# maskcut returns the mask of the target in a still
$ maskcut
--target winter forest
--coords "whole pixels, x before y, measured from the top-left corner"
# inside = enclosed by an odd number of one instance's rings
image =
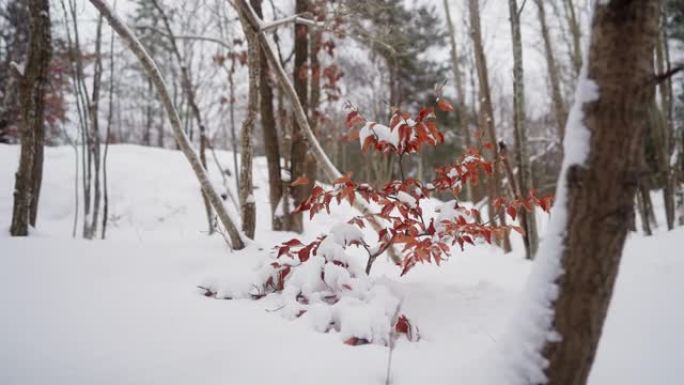
[[[684,384],[684,307],[684,97],[684,0],[0,0],[0,384],[348,384],[585,385]]]

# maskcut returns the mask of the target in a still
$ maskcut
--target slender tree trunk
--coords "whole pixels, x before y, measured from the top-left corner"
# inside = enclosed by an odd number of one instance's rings
[[[40,178],[42,178],[42,153],[44,133],[44,116],[45,102],[44,97],[48,81],[48,68],[52,52],[51,47],[50,16],[49,0],[29,0],[28,4],[29,12],[29,26],[30,32],[28,56],[24,72],[21,76],[19,93],[21,108],[21,123],[20,130],[21,144],[19,165],[15,181],[13,212],[10,233],[14,236],[27,236],[29,222],[35,223],[35,216],[37,212],[38,197],[33,196],[39,194]],[[40,154],[35,152],[40,146]],[[36,191],[32,190],[38,186]],[[40,165],[35,164],[40,161]]]
[[[235,67],[237,58],[234,55],[231,59],[231,67],[229,71],[229,88],[230,104],[229,108],[230,116],[231,146],[232,150],[234,175],[236,186],[236,191],[240,192],[240,182],[238,162],[238,142],[235,126],[235,104],[236,100],[235,95],[235,86],[234,81]]]
[[[509,0],[509,9],[512,37],[512,42],[514,62],[514,131],[516,147],[516,162],[518,166],[518,174],[519,198],[525,198],[529,191],[533,189],[532,170],[529,159],[526,126],[525,95],[522,42],[520,26],[520,15],[516,0]],[[527,259],[532,259],[536,253],[538,246],[538,239],[535,213],[522,210],[519,215],[522,226],[525,232],[523,237]]]
[[[614,0],[596,3],[589,49],[587,73],[580,76],[579,91],[568,132],[575,141],[587,140],[589,148],[585,156],[582,148],[565,154],[564,168],[561,176],[554,215],[558,215],[544,252],[552,254],[545,262],[558,263],[558,296],[553,305],[552,326],[561,338],[548,339],[542,352],[548,363],[545,369],[549,384],[576,385],[585,384],[593,362],[610,302],[633,207],[640,169],[639,153],[655,90],[652,69],[652,55],[656,41],[659,9],[657,0]],[[597,89],[595,95],[587,95],[594,83]]]
[[[567,21],[572,39],[571,56],[573,68],[575,72],[575,76],[579,75],[582,65],[581,33],[580,25],[576,15],[576,9],[573,0],[563,0],[564,7]]]
[[[107,165],[109,146],[111,139],[111,127],[113,119],[113,113],[114,105],[113,101],[115,72],[114,49],[114,33],[112,32],[110,40],[109,71],[110,74],[108,96],[108,107],[107,124],[105,134],[105,142],[102,166],[103,174],[103,212],[101,228],[101,239],[105,239],[109,212],[109,197]]]
[[[458,125],[463,135],[465,148],[468,149],[472,147],[472,140],[469,128],[468,129],[467,108],[465,102],[465,92],[463,84],[458,47],[456,41],[455,30],[450,13],[449,0],[444,0],[444,5],[449,33],[451,52],[452,69],[455,81],[457,94],[457,111]],[[465,195],[467,201],[473,202],[474,200],[472,187],[470,183],[466,184]]]
[[[86,238],[91,239],[96,236],[97,227],[98,225],[101,195],[100,180],[100,154],[99,111],[100,92],[102,72],[101,44],[102,36],[102,27],[103,19],[101,14],[98,19],[96,37],[95,60],[92,91],[91,103],[89,107],[89,114],[91,121],[91,145],[88,147],[92,154],[94,172],[93,177],[93,212],[91,222],[88,226],[88,231]]]
[[[255,201],[253,193],[252,170],[252,160],[253,156],[252,135],[259,105],[260,50],[259,42],[254,31],[251,28],[245,16],[240,11],[240,20],[246,37],[248,48],[248,62],[249,82],[247,114],[242,124],[240,137],[241,147],[241,162],[239,198],[241,207],[242,221],[242,229],[246,236],[253,239],[254,238],[256,219],[256,212]]]
[[[670,114],[672,102],[670,99],[670,93],[668,89],[669,79],[657,85],[660,96],[660,108],[654,105],[654,124],[653,128],[658,131],[658,138],[660,143],[656,146],[655,151],[659,154],[658,158],[660,163],[659,172],[663,189],[663,196],[668,230],[673,230],[675,222],[675,212],[674,183],[672,169],[670,165],[670,160],[673,146],[672,143],[674,127]],[[665,28],[664,11],[661,6],[660,30],[655,50],[655,61],[656,73],[662,74],[669,70],[666,51],[666,37],[664,32]]]
[[[316,29],[310,32],[309,47],[310,71],[310,92],[308,106],[309,104],[309,120],[312,131],[317,138],[320,134],[319,130],[320,114],[319,108],[321,95],[321,69],[318,56],[322,43],[322,29]],[[305,161],[305,175],[309,176],[310,182],[306,189],[307,198],[310,193],[317,178],[318,165],[315,156],[308,150]]]
[[[294,87],[291,82],[280,61],[272,49],[268,38],[265,32],[260,29],[260,23],[258,18],[251,8],[247,0],[237,0],[237,6],[243,13],[253,31],[257,34],[261,48],[265,54],[272,70],[274,71],[280,85],[280,88],[289,101],[293,109],[293,115],[298,125],[303,129],[303,133],[309,143],[310,148],[328,181],[331,182],[342,176],[338,169],[334,166],[322,148],[310,127],[306,114],[300,102]],[[369,213],[370,209],[368,205],[364,200],[359,198],[355,200],[354,207],[363,214]],[[393,247],[387,250],[389,255],[397,264],[401,261]],[[370,223],[373,228],[377,230],[381,228],[377,221],[371,220]],[[100,0],[90,0],[93,1],[102,1]]]
[[[567,118],[567,109],[561,92],[559,68],[556,61],[549,29],[547,24],[544,0],[535,0],[538,10],[538,14],[544,46],[544,50],[547,64],[547,70],[549,79],[552,103],[560,140],[562,141],[565,135],[564,131]]]
[[[276,210],[282,197],[283,189],[283,183],[281,178],[280,155],[279,145],[273,103],[273,86],[270,74],[267,60],[263,51],[259,49],[260,76],[259,81],[261,122],[264,146],[267,160],[269,180],[269,197],[271,209],[272,227],[273,230],[279,230],[283,229],[283,218],[277,215]],[[263,15],[261,6],[262,0],[250,0],[251,4],[258,16],[263,19]]]
[[[202,166],[199,158],[192,148],[190,141],[183,131],[180,118],[175,108],[167,87],[159,70],[140,42],[126,26],[120,20],[103,0],[89,0],[108,21],[113,29],[121,38],[125,40],[126,44],[142,65],[145,71],[152,80],[158,91],[163,104],[167,112],[178,146],[188,160],[203,190],[217,214],[219,220],[227,232],[226,238],[234,249],[238,250],[245,248],[245,243],[240,233],[223,205],[223,201],[212,185],[205,170]]]
[[[482,40],[480,23],[479,0],[468,0],[469,4],[469,12],[471,24],[471,33],[473,42],[477,73],[478,74],[480,98],[480,124],[485,133],[486,141],[492,144],[490,148],[484,150],[485,158],[495,163],[493,174],[488,181],[488,188],[489,192],[488,207],[489,219],[491,223],[495,223],[496,214],[493,205],[494,199],[500,196],[501,188],[500,162],[498,150],[495,123],[490,91],[488,73],[485,55]],[[501,245],[505,253],[511,252],[510,240],[507,233],[501,241]],[[505,213],[500,211],[498,217],[501,225],[506,225],[506,220]]]
[[[296,24],[294,30],[294,52],[293,83],[297,96],[306,116],[308,116],[308,63],[309,33],[307,25]],[[307,176],[311,181],[313,176],[306,175],[307,143],[300,124],[295,119],[292,124],[292,138],[290,164],[290,168],[291,180],[295,180],[300,177]],[[296,207],[306,199],[312,187],[310,184],[289,187]],[[303,218],[302,213],[292,213],[290,218],[288,230],[302,233],[303,229]],[[295,13],[303,13],[309,10],[309,0],[296,0],[295,5]]]
[[[168,18],[157,0],[151,0],[154,6],[160,14],[163,23],[170,43],[171,49],[180,67],[182,87],[186,96],[190,110],[198,126],[200,134],[199,142],[200,142],[199,154],[202,167],[207,171],[206,150],[206,131],[196,99],[191,77],[188,67],[185,63],[179,49]],[[214,230],[213,217],[211,205],[209,198],[206,193],[202,191],[202,196],[207,217],[208,227],[208,233],[213,234]]]
[[[142,138],[142,144],[145,146],[150,146],[151,142],[151,133],[153,122],[153,103],[152,99],[153,95],[153,85],[151,80],[147,79],[147,89],[146,91],[148,96],[144,106],[145,116],[145,125],[143,129]]]

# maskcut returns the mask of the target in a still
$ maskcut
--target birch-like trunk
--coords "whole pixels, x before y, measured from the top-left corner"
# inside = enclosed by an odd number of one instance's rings
[[[256,219],[256,210],[255,201],[253,193],[252,166],[253,153],[252,138],[255,123],[257,116],[257,110],[259,106],[260,49],[256,35],[247,22],[243,12],[240,12],[240,21],[247,41],[249,84],[247,106],[247,114],[242,124],[240,136],[240,153],[241,157],[240,174],[240,184],[239,197],[241,209],[242,223],[242,229],[246,236],[252,239],[254,238]]]

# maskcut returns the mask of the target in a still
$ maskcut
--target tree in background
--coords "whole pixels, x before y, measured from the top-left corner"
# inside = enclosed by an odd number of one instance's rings
[[[15,184],[13,213],[10,232],[14,236],[23,236],[28,235],[28,224],[35,226],[36,216],[30,213],[36,213],[42,175],[43,151],[45,134],[44,129],[45,92],[48,85],[48,69],[52,52],[50,24],[50,10],[48,0],[30,0],[28,4],[29,28],[29,44],[27,62],[23,71],[17,70],[19,78],[19,92],[21,108],[21,148],[19,164]]]

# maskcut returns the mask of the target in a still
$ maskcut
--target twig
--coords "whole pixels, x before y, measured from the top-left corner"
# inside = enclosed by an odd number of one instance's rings
[[[675,75],[679,72],[684,71],[684,64],[681,64],[674,67],[664,73],[655,75],[655,80],[656,84],[659,84],[667,80]]]

